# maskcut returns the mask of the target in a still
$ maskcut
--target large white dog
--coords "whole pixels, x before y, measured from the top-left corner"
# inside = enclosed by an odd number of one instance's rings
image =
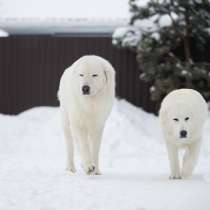
[[[181,89],[170,92],[164,99],[161,105],[160,112],[160,121],[162,129],[168,152],[169,159],[171,171],[170,179],[178,179],[187,177],[191,175],[196,164],[198,158],[202,137],[202,132],[205,120],[207,119],[208,111],[207,104],[201,94],[194,90],[190,89]],[[184,148],[185,150],[182,169],[180,168],[178,152],[178,148]]]
[[[64,72],[61,78],[58,94],[59,99],[64,133],[66,141],[67,151],[67,170],[71,173],[75,173],[74,156],[74,152],[73,139],[78,146],[81,159],[81,163],[82,167],[87,174],[100,174],[99,165],[99,153],[102,135],[106,120],[111,110],[113,103],[115,92],[115,72],[111,64],[106,60],[98,56],[90,55],[81,57],[68,68]]]

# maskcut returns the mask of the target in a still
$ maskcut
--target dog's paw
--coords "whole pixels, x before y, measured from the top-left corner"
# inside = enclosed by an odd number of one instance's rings
[[[181,174],[182,174],[182,177],[186,179],[187,178],[191,177],[192,175],[192,171],[187,171],[183,170]]]
[[[101,171],[97,170],[95,174],[96,175],[102,175]]]
[[[169,177],[170,180],[173,180],[182,179],[181,175],[179,174],[171,174]]]
[[[172,180],[182,179],[182,177],[180,176],[169,176],[169,179]]]
[[[94,165],[93,164],[89,166],[88,169],[87,174],[90,175],[95,175],[96,174],[96,170],[94,169],[96,169]]]
[[[67,167],[66,170],[67,174],[70,175],[74,175],[76,172],[76,170],[74,166],[70,167]]]
[[[96,175],[96,168],[94,164],[88,164],[84,166],[83,164],[83,168],[86,174],[89,175]]]

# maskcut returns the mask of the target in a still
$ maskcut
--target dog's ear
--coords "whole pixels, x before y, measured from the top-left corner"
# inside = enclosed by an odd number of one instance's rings
[[[109,65],[104,65],[103,68],[104,73],[105,77],[105,81],[108,86],[113,87],[114,85],[115,76],[115,72],[114,69],[110,63],[107,64]]]
[[[105,80],[106,78],[106,84],[108,81],[108,76],[106,71],[104,69]]]
[[[161,124],[166,124],[167,122],[166,123],[167,119],[166,121],[168,113],[167,112],[167,108],[166,107],[162,107],[162,105],[159,111],[159,117]]]

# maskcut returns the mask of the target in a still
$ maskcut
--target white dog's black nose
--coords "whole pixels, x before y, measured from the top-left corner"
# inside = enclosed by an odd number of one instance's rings
[[[180,138],[186,138],[187,136],[187,131],[185,130],[181,130],[180,133]]]
[[[90,94],[90,87],[88,85],[84,85],[82,88],[82,91],[84,95],[86,95]]]

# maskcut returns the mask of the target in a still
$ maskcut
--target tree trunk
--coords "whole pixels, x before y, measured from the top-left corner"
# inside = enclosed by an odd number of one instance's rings
[[[186,62],[191,62],[192,61],[191,56],[190,47],[189,42],[189,38],[190,37],[186,36],[184,38],[184,44],[185,58]]]
[[[184,44],[185,58],[186,62],[192,63],[191,53],[190,46],[190,23],[188,13],[186,12],[185,16],[186,28],[184,38]]]

